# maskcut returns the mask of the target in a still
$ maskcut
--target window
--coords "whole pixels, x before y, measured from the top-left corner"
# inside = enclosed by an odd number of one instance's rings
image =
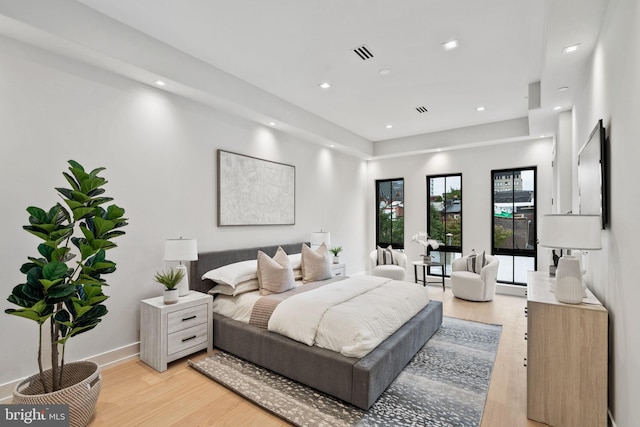
[[[535,270],[536,260],[536,210],[535,205],[536,167],[492,171],[493,181],[492,203],[493,207],[492,224],[492,243],[493,253],[499,260],[498,281],[511,284],[526,285],[527,275],[527,270]]]
[[[396,249],[404,249],[404,181],[401,177],[397,179],[381,180],[376,180],[376,205],[377,209],[376,220],[376,244],[381,247],[387,247],[390,245]]]
[[[462,246],[462,174],[450,174],[449,175],[427,176],[427,231],[430,237],[438,241],[440,245],[438,249],[430,251],[435,261],[445,266],[445,275],[449,277],[451,270],[451,264],[453,260],[461,256]]]

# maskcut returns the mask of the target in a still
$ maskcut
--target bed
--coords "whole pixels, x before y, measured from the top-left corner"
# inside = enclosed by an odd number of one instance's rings
[[[273,332],[214,313],[213,318],[214,347],[232,354],[364,409],[368,409],[442,324],[442,302],[431,300],[428,304],[396,331],[363,357],[349,357],[331,350],[307,345]],[[208,271],[225,265],[255,259],[259,250],[272,257],[280,246],[289,254],[301,253],[302,242],[293,244],[201,253],[197,261],[191,263],[190,274],[190,288],[202,292],[208,292],[214,283],[201,278]]]

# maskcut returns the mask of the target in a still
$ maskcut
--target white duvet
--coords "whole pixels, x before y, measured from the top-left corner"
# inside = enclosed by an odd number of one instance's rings
[[[280,303],[274,311],[269,321],[268,329],[272,331],[309,345],[313,345],[335,351],[349,357],[361,358],[383,341],[421,310],[429,301],[426,288],[417,284],[371,276],[353,276],[341,281],[332,283],[314,290],[293,296]]]

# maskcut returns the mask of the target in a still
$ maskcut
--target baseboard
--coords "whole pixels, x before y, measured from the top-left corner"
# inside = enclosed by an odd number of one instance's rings
[[[85,360],[96,362],[103,369],[129,360],[138,356],[140,351],[140,346],[139,342],[138,342],[96,355],[90,357]],[[13,381],[8,382],[4,384],[0,384],[0,404],[6,404],[11,403],[13,391],[18,383],[25,378],[20,378]]]
[[[496,286],[496,293],[498,294],[516,296],[522,297],[526,297],[526,293],[527,287],[525,286],[514,285],[502,284],[498,283]]]

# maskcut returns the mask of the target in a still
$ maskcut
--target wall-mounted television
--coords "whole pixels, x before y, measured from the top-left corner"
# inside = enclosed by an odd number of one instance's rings
[[[588,139],[578,153],[578,190],[579,208],[580,214],[593,214],[601,216],[602,229],[604,229],[608,222],[608,206],[607,175],[608,171],[607,158],[607,143],[602,119],[600,119],[590,134]]]

